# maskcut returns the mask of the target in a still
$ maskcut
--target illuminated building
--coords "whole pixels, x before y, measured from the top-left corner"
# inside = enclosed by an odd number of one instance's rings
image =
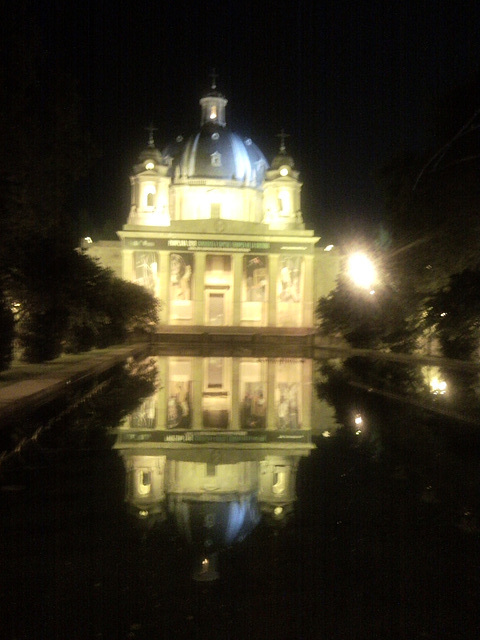
[[[227,99],[218,91],[214,82],[210,91],[200,100],[201,114],[200,130],[188,138],[178,137],[161,151],[157,149],[151,131],[148,146],[140,155],[131,175],[131,204],[127,222],[118,234],[122,243],[88,244],[88,251],[119,272],[126,279],[145,286],[162,301],[161,324],[181,328],[191,326],[280,327],[313,328],[316,302],[332,288],[336,270],[334,252],[315,251],[319,237],[306,228],[302,217],[300,176],[285,148],[285,135],[281,134],[280,150],[270,165],[254,142],[229,130],[226,118]]]

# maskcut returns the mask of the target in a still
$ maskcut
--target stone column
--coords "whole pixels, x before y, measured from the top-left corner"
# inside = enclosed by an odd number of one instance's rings
[[[277,307],[277,279],[279,259],[279,255],[270,255],[268,261],[269,269],[268,278],[269,276],[268,284],[269,288],[268,289],[268,326],[276,327],[277,323],[276,309]]]
[[[276,359],[269,358],[267,364],[267,400],[266,423],[266,430],[276,430],[277,426],[275,402],[275,387]]]
[[[206,254],[202,252],[195,252],[194,273],[194,293],[193,291],[194,309],[193,315],[194,317],[194,325],[205,325],[205,276]]]
[[[160,321],[161,324],[170,324],[170,259],[169,252],[159,252],[158,281],[158,286],[157,297],[161,300]]]
[[[233,326],[240,326],[241,322],[242,287],[243,267],[243,254],[235,254],[233,256],[233,318],[232,322]]]
[[[231,392],[232,396],[231,411],[231,430],[237,430],[241,428],[240,417],[241,412],[240,409],[240,362],[239,358],[232,358],[232,383]]]
[[[316,303],[313,296],[314,286],[314,258],[313,254],[304,256],[305,264],[304,297],[303,304],[303,317],[301,320],[300,326],[309,327],[314,327],[314,314]]]
[[[129,249],[123,249],[122,254],[122,277],[126,280],[132,282],[136,279],[134,277],[133,264],[133,250]]]
[[[163,357],[156,358],[158,378],[162,383],[162,387],[158,389],[156,400],[156,420],[155,429],[166,430],[167,414],[167,409],[169,382],[167,378],[168,374],[167,358]]]
[[[192,383],[193,389],[192,393],[193,397],[192,402],[192,429],[197,430],[203,429],[203,386],[204,382],[203,377],[204,370],[203,369],[203,363],[204,359],[199,357],[194,357],[192,364]]]

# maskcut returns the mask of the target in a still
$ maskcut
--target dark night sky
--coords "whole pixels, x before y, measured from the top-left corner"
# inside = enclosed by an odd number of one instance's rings
[[[275,135],[283,128],[291,135],[286,144],[304,178],[304,216],[307,224],[326,237],[348,231],[351,224],[362,226],[381,220],[381,200],[375,186],[374,174],[395,153],[425,145],[430,105],[450,87],[465,81],[478,70],[479,51],[478,22],[480,12],[472,2],[349,2],[330,0],[323,2],[234,2],[193,4],[185,1],[113,2],[86,0],[78,3],[45,1],[36,5],[46,48],[78,78],[88,124],[104,154],[83,186],[75,206],[85,205],[96,219],[112,218],[120,225],[126,221],[129,198],[128,172],[146,140],[145,126],[151,121],[159,128],[155,138],[160,149],[180,133],[187,135],[197,130],[199,119],[198,100],[208,87],[208,71],[214,66],[219,73],[218,88],[228,97],[227,122],[232,129],[253,138],[270,161],[279,145]]]

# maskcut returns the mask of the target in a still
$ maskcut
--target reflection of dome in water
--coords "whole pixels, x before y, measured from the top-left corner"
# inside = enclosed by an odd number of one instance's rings
[[[204,549],[209,553],[242,541],[257,525],[261,517],[259,512],[256,495],[250,494],[237,499],[217,501],[186,499],[180,497],[171,499],[170,510],[174,513],[177,529],[182,536],[189,544]]]
[[[212,581],[219,578],[217,563],[219,551],[244,540],[258,524],[261,518],[258,507],[256,494],[249,494],[237,499],[216,501],[185,499],[180,496],[170,499],[169,510],[174,513],[177,530],[193,549],[196,556],[192,576],[196,581]]]

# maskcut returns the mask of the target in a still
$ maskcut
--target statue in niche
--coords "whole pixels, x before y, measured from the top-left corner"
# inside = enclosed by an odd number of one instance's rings
[[[187,300],[191,300],[191,292],[190,283],[192,272],[192,268],[190,265],[186,265],[184,275],[180,278],[179,285],[179,290],[176,296],[180,299]]]
[[[192,262],[193,258],[190,254],[177,254],[175,253],[170,255],[170,271],[171,293],[171,300],[191,300],[191,281],[193,270]]]
[[[170,395],[167,404],[167,428],[171,429],[178,428],[189,428],[191,425],[190,412],[190,391],[188,382],[178,382],[170,386]]]
[[[260,256],[254,256],[246,258],[246,277],[247,301],[262,302],[266,301],[267,275],[267,271],[265,258]]]
[[[286,383],[281,383],[278,387],[278,394],[279,400],[277,406],[277,424],[279,430],[294,430],[299,428],[298,413],[298,385],[295,383],[290,384]]]
[[[262,386],[256,383],[246,383],[244,396],[241,407],[241,424],[243,429],[265,429],[266,407],[266,399]]]
[[[284,260],[283,265],[280,271],[280,288],[279,299],[283,302],[300,302],[300,270],[297,261],[288,260]]]

